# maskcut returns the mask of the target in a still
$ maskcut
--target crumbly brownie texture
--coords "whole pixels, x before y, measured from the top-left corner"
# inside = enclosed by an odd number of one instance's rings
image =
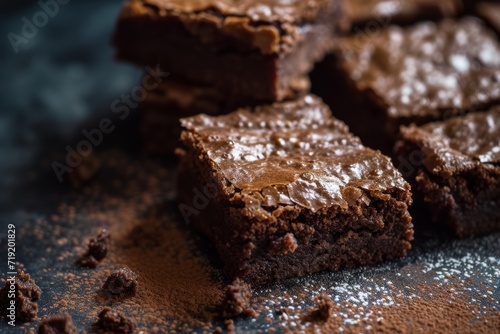
[[[119,299],[123,299],[128,298],[135,296],[138,282],[138,275],[134,272],[128,268],[124,268],[113,271],[110,275],[106,280],[101,290],[106,293],[111,297]]]
[[[487,112],[481,113],[472,113],[462,118],[454,118],[444,122],[433,123],[419,127],[413,125],[409,127],[402,128],[401,137],[396,146],[396,150],[400,155],[405,156],[415,151],[421,152],[423,157],[416,179],[418,190],[422,193],[425,204],[429,206],[436,222],[447,222],[455,231],[458,236],[463,237],[475,236],[500,230],[500,145],[500,107],[496,107]]]
[[[244,0],[236,2],[227,0],[204,0],[195,2],[180,0],[131,0],[126,3],[120,16],[114,39],[119,59],[128,60],[141,65],[159,65],[177,80],[211,85],[233,97],[265,102],[295,98],[299,94],[303,94],[309,85],[307,74],[316,62],[334,48],[336,34],[342,18],[342,2],[334,0],[293,1],[277,0],[258,1]]]
[[[98,315],[98,320],[96,324],[101,329],[115,333],[129,334],[133,334],[137,326],[137,322],[133,319],[125,316],[124,314],[109,307],[105,307]]]
[[[336,95],[336,99],[330,98],[331,104],[336,107],[337,98],[349,97],[351,107],[333,109],[338,117],[347,122],[353,132],[361,137],[363,141],[382,149],[392,148],[398,133],[400,125],[421,124],[476,110],[484,110],[500,101],[500,45],[494,33],[484,26],[481,21],[473,18],[465,18],[458,20],[444,20],[437,24],[430,22],[423,23],[409,28],[391,27],[369,38],[354,36],[343,39],[340,43],[339,64],[339,73],[333,74],[336,80],[342,77],[346,79],[345,85],[349,93]]]
[[[201,115],[182,120],[185,130],[182,137],[186,150],[181,158],[179,190],[181,201],[180,210],[185,219],[209,237],[214,243],[229,275],[242,278],[250,283],[263,283],[316,272],[363,265],[404,256],[409,248],[413,233],[411,218],[407,211],[411,199],[410,188],[386,156],[363,146],[358,138],[350,134],[345,124],[333,118],[327,106],[314,96],[307,96],[297,101],[239,110],[226,116],[212,117]]]
[[[7,316],[11,312],[7,309],[11,306],[11,300],[15,301],[16,320],[23,322],[28,322],[36,318],[38,311],[38,306],[36,302],[40,299],[41,294],[41,290],[30,276],[29,274],[23,272],[22,270],[18,269],[17,274],[14,278],[15,298],[9,298],[9,293],[12,292],[11,286],[11,280],[7,280],[5,286],[0,291],[0,315]]]
[[[308,313],[302,316],[301,320],[305,322],[324,322],[328,320],[333,314],[334,304],[333,300],[326,294],[320,294],[313,299],[316,304],[316,308],[313,309]]]
[[[43,320],[38,329],[38,334],[77,334],[78,331],[74,324],[70,315],[65,313],[66,314],[62,314],[54,315],[48,318]]]
[[[355,32],[365,32],[372,33],[374,28],[386,27],[391,24],[396,24],[405,25],[424,20],[434,20],[457,15],[461,11],[462,5],[461,0],[443,0],[439,1],[427,0],[414,0],[410,1],[392,0],[346,0],[346,11]]]
[[[481,2],[476,5],[475,9],[475,13],[480,17],[486,21],[499,35],[500,33],[500,2]]]
[[[102,229],[98,236],[90,240],[88,246],[88,250],[77,262],[80,266],[93,268],[97,267],[98,263],[106,257],[108,250],[110,246],[111,237],[109,233],[106,229]]]
[[[254,312],[252,311],[249,306],[251,295],[250,285],[249,285],[240,279],[238,278],[227,286],[224,294],[224,298],[222,304],[222,318],[233,318],[237,317],[241,315],[250,315]]]

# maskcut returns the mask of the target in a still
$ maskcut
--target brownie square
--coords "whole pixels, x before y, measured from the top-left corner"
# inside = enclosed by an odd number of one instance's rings
[[[435,222],[446,222],[451,226],[459,237],[467,237],[476,236],[500,230],[500,107],[495,107],[487,112],[471,113],[467,116],[454,118],[443,122],[437,122],[418,127],[414,125],[402,128],[400,138],[396,146],[396,150],[400,156],[408,157],[412,154],[418,159],[413,159],[416,172],[415,182],[424,202],[431,210]]]
[[[442,0],[438,1],[424,0],[414,0],[410,1],[394,0],[346,0],[346,10],[354,32],[373,34],[379,28],[386,27],[391,24],[403,25],[407,25],[425,20],[437,20],[442,18],[455,16],[461,12],[463,3],[459,0]]]
[[[334,47],[336,34],[343,23],[342,1],[336,0],[291,1],[283,0],[270,0],[263,2],[248,0],[235,1],[225,0],[186,1],[182,0],[129,0],[125,4],[118,21],[117,28],[114,38],[118,59],[127,60],[140,65],[160,66],[164,71],[169,72],[174,80],[212,86],[240,100],[251,99],[260,102],[271,102],[295,98],[309,89],[309,81],[307,75],[315,63]]]
[[[340,51],[323,72],[328,73],[330,85],[323,83],[320,94],[331,105],[335,115],[346,122],[354,134],[358,135],[368,145],[390,152],[393,146],[401,125],[420,124],[441,120],[477,110],[484,110],[500,101],[500,45],[493,31],[485,27],[480,20],[473,18],[464,18],[459,20],[446,19],[438,23],[428,22],[405,28],[392,26],[367,39],[357,35],[344,38],[340,43]]]
[[[351,134],[344,123],[332,117],[329,109],[319,98],[309,95],[296,101],[242,109],[224,116],[213,117],[201,115],[181,120],[183,126],[182,141],[186,150],[181,155],[179,178],[180,211],[185,220],[208,237],[214,244],[229,276],[242,278],[250,283],[258,284],[275,281],[325,270],[333,270],[375,263],[400,257],[406,254],[413,236],[413,227],[408,210],[411,200],[410,187],[387,157],[362,145],[359,139]]]

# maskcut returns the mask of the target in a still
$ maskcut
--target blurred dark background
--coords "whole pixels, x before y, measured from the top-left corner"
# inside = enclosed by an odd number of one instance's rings
[[[115,62],[111,39],[116,20],[123,0],[98,0],[69,0],[14,1],[2,1],[0,25],[1,37],[0,69],[2,74],[0,84],[1,97],[0,102],[0,209],[4,210],[22,202],[25,198],[14,198],[14,190],[19,184],[42,175],[57,186],[59,182],[54,174],[49,173],[51,160],[66,153],[65,147],[82,139],[81,130],[95,128],[103,117],[116,118],[111,111],[111,103],[138,83],[142,70],[126,64]],[[135,121],[133,115],[128,121],[118,124],[116,134],[105,139],[103,145],[112,143],[120,132],[132,141],[136,140],[126,127]],[[26,36],[26,21],[33,22],[39,19],[36,33]],[[42,5],[50,6],[52,12],[50,16]]]

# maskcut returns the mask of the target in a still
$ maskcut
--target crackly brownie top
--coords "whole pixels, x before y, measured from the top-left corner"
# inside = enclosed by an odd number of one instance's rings
[[[349,133],[348,129],[344,123],[332,117],[329,109],[320,99],[313,96],[307,96],[295,102],[276,103],[272,105],[258,107],[254,110],[242,109],[225,116],[211,117],[204,115],[199,115],[182,120],[182,125],[193,135],[197,146],[210,160],[234,189],[233,197],[236,192],[243,196],[247,207],[254,206],[275,207],[279,205],[295,204],[315,211],[335,205],[346,208],[359,202],[369,203],[366,191],[376,192],[382,196],[397,189],[408,190],[406,183],[387,157],[378,152],[363,146],[358,138]],[[182,137],[186,139],[186,132]]]
[[[371,90],[380,98],[378,102],[387,107],[388,115],[395,118],[432,116],[440,119],[445,111],[451,115],[476,108],[500,100],[500,45],[494,33],[486,28],[480,21],[472,18],[465,18],[457,21],[445,20],[437,24],[428,22],[409,28],[391,27],[371,37],[356,36],[343,40],[341,44],[341,55],[344,68],[360,90]]]
[[[487,112],[471,113],[464,117],[458,117],[442,122],[437,122],[418,127],[413,125],[402,129],[402,134],[405,139],[417,143],[421,148],[426,157],[424,162],[425,166],[429,171],[440,172],[451,172],[474,167],[479,163],[498,166],[500,162],[500,107],[495,107]]]
[[[168,17],[179,19],[192,36],[198,37],[201,43],[211,43],[220,36],[227,38],[226,43],[237,43],[240,48],[248,48],[248,50],[258,50],[265,55],[283,52],[293,49],[296,44],[303,40],[313,24],[320,24],[324,35],[325,44],[329,42],[340,20],[340,14],[341,3],[335,0],[204,0],[128,0],[120,16],[120,20],[133,19],[144,16],[156,19]]]
[[[431,17],[438,13],[445,17],[454,15],[458,13],[461,7],[461,2],[458,0],[414,0],[410,1],[392,0],[348,0],[346,3],[348,9],[350,20],[356,25],[363,23],[367,24],[367,28],[372,28],[375,26],[384,26],[395,22],[407,21],[411,21],[428,16]]]

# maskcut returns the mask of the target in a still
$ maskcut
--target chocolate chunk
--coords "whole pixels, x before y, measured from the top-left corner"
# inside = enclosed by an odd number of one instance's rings
[[[106,229],[102,229],[98,236],[90,240],[88,246],[88,251],[76,262],[80,265],[86,267],[95,268],[101,260],[105,258],[109,249],[111,237],[109,233]]]
[[[226,288],[223,302],[222,303],[222,317],[227,318],[231,318],[236,317],[242,315],[251,315],[253,311],[249,308],[249,304],[251,296],[250,285],[246,283],[241,279],[237,278],[229,285]]]
[[[97,324],[101,329],[115,333],[132,334],[136,330],[137,324],[135,320],[126,316],[120,312],[112,309],[109,307],[105,307],[99,314]]]
[[[333,310],[334,306],[334,303],[329,296],[324,294],[321,294],[314,298],[314,302],[316,303],[316,308],[309,313],[301,317],[302,321],[307,322],[323,322],[328,320],[332,315]]]
[[[38,329],[38,334],[77,334],[78,330],[73,323],[71,316],[65,313],[63,314],[54,315],[48,318],[43,320]]]
[[[22,270],[18,269],[15,277],[7,279],[6,284],[0,291],[0,305],[1,309],[0,311],[3,316],[6,316],[10,314],[10,310],[7,309],[11,306],[13,300],[15,303],[15,314],[16,320],[23,322],[28,322],[36,318],[38,311],[38,306],[36,302],[41,297],[41,289],[36,284],[29,274],[23,272]]]
[[[118,298],[127,298],[135,296],[137,284],[138,275],[128,268],[123,268],[112,272],[103,285],[102,290],[112,296]]]

